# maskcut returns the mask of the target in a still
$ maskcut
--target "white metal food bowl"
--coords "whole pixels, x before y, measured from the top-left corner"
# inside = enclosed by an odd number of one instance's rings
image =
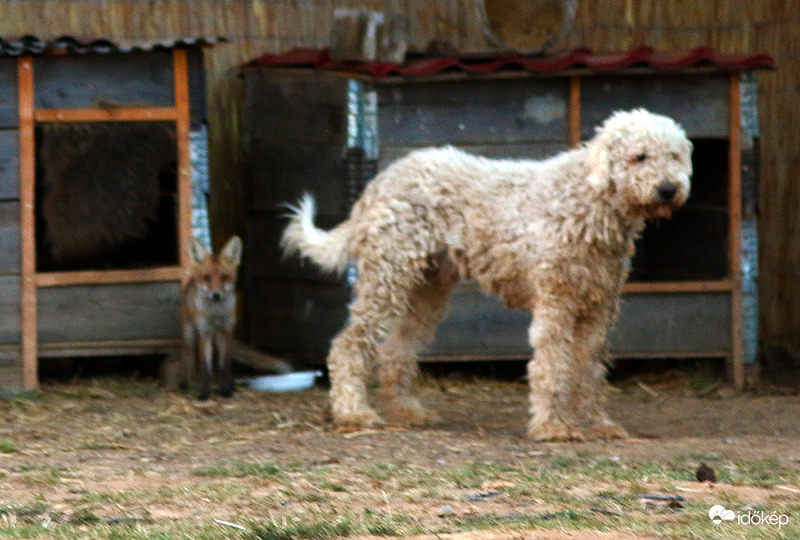
[[[254,377],[248,380],[249,387],[254,390],[272,392],[298,391],[310,388],[314,385],[316,378],[323,374],[319,371],[299,371],[276,375],[269,375]]]

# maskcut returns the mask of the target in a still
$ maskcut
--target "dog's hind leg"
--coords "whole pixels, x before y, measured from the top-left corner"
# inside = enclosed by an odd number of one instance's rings
[[[432,423],[438,421],[438,416],[423,406],[414,394],[418,373],[418,350],[433,337],[437,325],[445,315],[448,296],[458,281],[458,270],[444,255],[433,258],[432,267],[426,274],[426,281],[414,288],[410,297],[408,310],[402,315],[389,335],[379,348],[379,380],[382,397],[386,405],[386,415],[390,420],[398,423],[415,425]]]
[[[349,320],[346,327],[333,339],[327,361],[331,384],[330,395],[334,423],[339,427],[354,428],[373,426],[384,422],[369,405],[367,395],[367,378],[377,357],[377,348],[406,306],[404,290],[385,281],[372,279],[376,276],[387,276],[378,271],[360,273],[356,283],[355,298],[349,309]]]

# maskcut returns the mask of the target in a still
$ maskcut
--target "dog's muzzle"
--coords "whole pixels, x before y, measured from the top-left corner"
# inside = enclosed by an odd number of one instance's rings
[[[656,189],[656,195],[658,202],[665,204],[670,204],[674,202],[679,189],[679,186],[676,184],[671,182],[665,181],[660,184]]]

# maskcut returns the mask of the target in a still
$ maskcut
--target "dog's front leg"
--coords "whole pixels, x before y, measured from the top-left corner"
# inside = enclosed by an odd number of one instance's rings
[[[534,349],[534,356],[528,364],[528,376],[530,388],[530,404],[532,417],[528,429],[529,435],[538,440],[548,441],[583,440],[585,437],[579,426],[573,407],[573,390],[578,366],[587,364],[589,359],[583,358],[588,352],[576,342],[574,333],[575,327],[575,317],[564,309],[556,305],[536,307],[530,333],[531,344]]]

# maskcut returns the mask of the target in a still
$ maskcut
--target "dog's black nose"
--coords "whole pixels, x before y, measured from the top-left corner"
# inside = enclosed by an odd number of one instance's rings
[[[659,198],[662,202],[670,202],[674,199],[676,194],[678,190],[678,186],[673,183],[664,181],[656,189],[657,194]]]

